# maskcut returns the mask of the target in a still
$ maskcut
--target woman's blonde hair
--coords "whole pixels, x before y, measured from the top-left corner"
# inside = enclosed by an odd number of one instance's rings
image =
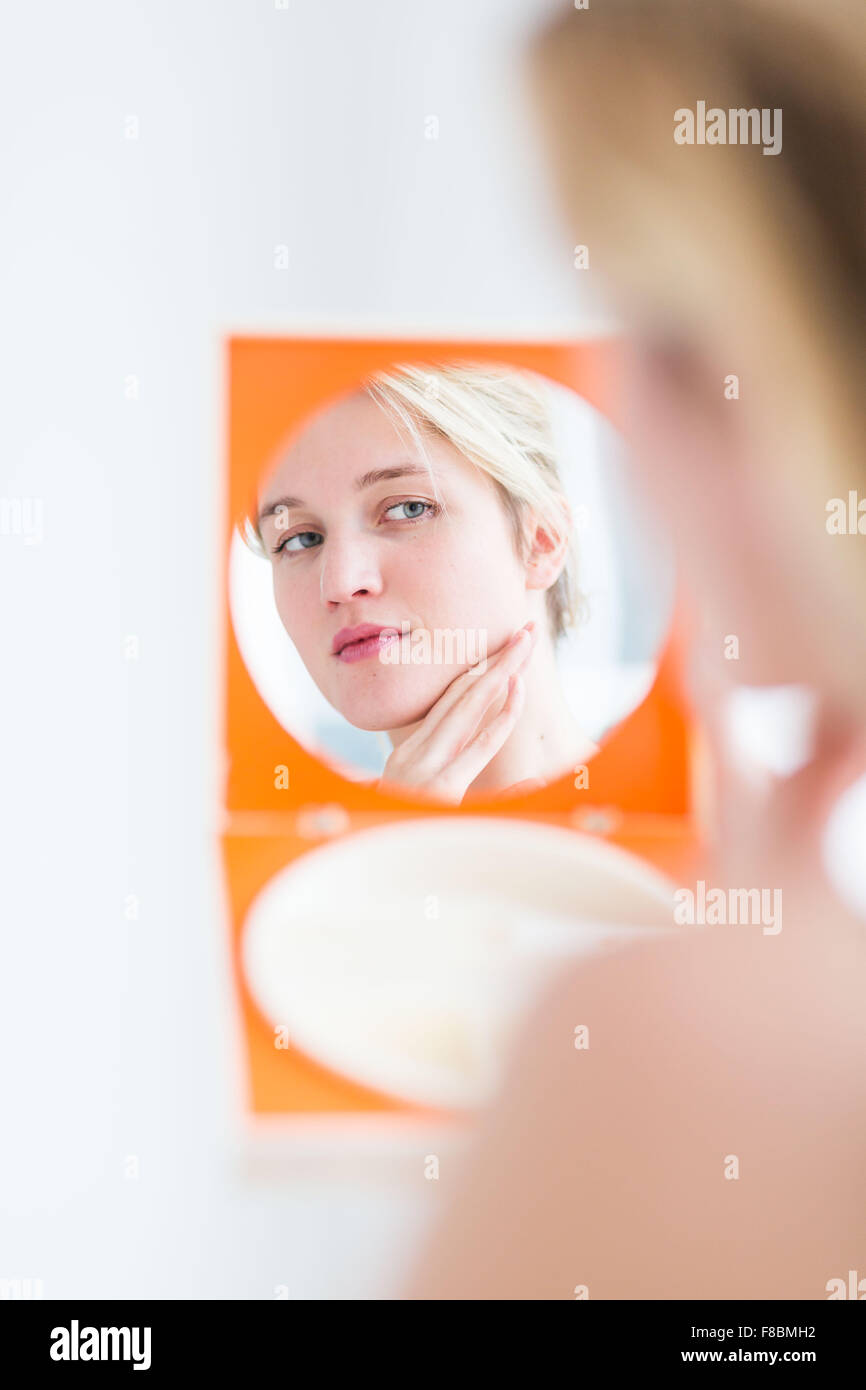
[[[555,640],[583,615],[583,602],[577,588],[577,560],[572,519],[559,472],[547,388],[527,373],[475,363],[452,363],[431,365],[401,364],[368,377],[361,387],[387,413],[398,432],[404,433],[408,444],[429,467],[425,445],[431,434],[444,440],[491,479],[511,524],[516,553],[524,560],[528,559],[532,535],[538,527],[552,547],[565,546],[565,559],[558,577],[545,595],[550,629]],[[263,547],[256,526],[248,519],[244,537],[259,552]]]
[[[558,468],[548,400],[544,384],[513,370],[469,363],[428,366],[400,365],[366,380],[365,390],[388,412],[397,428],[405,428],[416,450],[425,458],[425,431],[445,440],[492,480],[510,520],[516,552],[527,560],[530,544],[529,525],[540,528],[553,546],[566,545],[566,557],[562,570],[546,596],[550,629],[556,639],[579,618],[581,607],[576,581],[576,556],[571,516]]]
[[[774,490],[796,523],[810,559],[837,591],[840,613],[866,579],[865,543],[839,544],[825,526],[828,501],[866,483],[863,449],[866,399],[866,51],[863,0],[593,0],[588,10],[569,9],[544,26],[529,48],[528,77],[564,206],[576,240],[588,247],[590,266],[605,273],[632,317],[643,314],[657,335],[698,344],[724,373],[739,376],[740,399],[734,408],[748,412]],[[765,155],[761,144],[676,143],[677,115],[701,102],[727,112],[780,112],[781,151]],[[811,602],[806,579],[801,602]]]

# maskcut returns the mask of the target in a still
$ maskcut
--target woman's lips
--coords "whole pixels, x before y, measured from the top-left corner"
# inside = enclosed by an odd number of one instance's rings
[[[380,650],[391,642],[398,640],[400,635],[386,630],[384,633],[371,638],[363,639],[347,644],[337,655],[338,660],[345,662],[355,662],[378,654]]]
[[[400,640],[400,633],[394,628],[378,628],[371,625],[367,625],[354,629],[343,629],[334,637],[333,653],[338,660],[351,663],[375,656],[387,645],[391,642]]]

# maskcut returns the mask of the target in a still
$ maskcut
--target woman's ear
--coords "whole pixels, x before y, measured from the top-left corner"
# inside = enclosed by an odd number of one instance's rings
[[[572,517],[567,498],[561,497],[557,499],[563,514],[561,525],[555,528],[531,514],[527,528],[527,557],[525,563],[528,589],[547,590],[555,584],[566,564],[572,528]]]

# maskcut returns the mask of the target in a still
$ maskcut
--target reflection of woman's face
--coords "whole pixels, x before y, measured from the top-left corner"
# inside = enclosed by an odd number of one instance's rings
[[[493,482],[442,438],[431,433],[424,440],[436,483],[435,493],[426,466],[412,454],[385,413],[365,392],[343,399],[310,422],[277,466],[259,497],[260,514],[281,505],[279,513],[261,518],[261,533],[272,563],[275,600],[281,621],[321,692],[352,725],[369,730],[399,729],[422,718],[451,681],[485,650],[491,654],[530,616],[525,571],[515,551],[511,524]],[[437,654],[451,664],[384,661],[375,641],[340,650],[348,631],[365,625],[403,630],[406,623],[413,633],[421,627],[433,636],[437,630],[461,631],[469,660],[457,660],[465,647],[444,642]],[[402,643],[402,652],[422,652],[421,642]]]

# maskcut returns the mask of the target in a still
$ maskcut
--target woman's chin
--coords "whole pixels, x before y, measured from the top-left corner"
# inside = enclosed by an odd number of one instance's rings
[[[451,674],[446,680],[428,684],[424,683],[425,688],[396,690],[381,690],[360,694],[356,698],[342,701],[338,707],[339,711],[353,727],[363,730],[377,732],[401,729],[417,723],[423,719],[453,679]]]

